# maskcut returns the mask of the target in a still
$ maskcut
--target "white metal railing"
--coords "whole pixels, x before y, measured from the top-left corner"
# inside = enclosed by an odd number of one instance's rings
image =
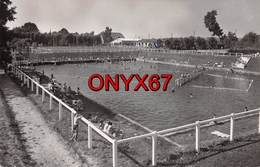
[[[156,132],[156,131],[141,135],[127,138],[118,140],[110,138],[108,135],[98,128],[84,117],[81,118],[81,121],[88,126],[88,148],[91,149],[92,147],[92,130],[93,130],[112,144],[113,162],[113,167],[117,167],[118,165],[117,160],[118,162],[118,150],[117,148],[118,144],[128,142],[135,140],[151,137],[152,139],[152,165],[155,166],[157,165],[157,137],[162,136],[160,135],[167,134],[177,132],[181,130],[185,130],[195,128],[196,135],[195,136],[195,148],[197,152],[200,152],[200,145],[201,135],[200,130],[202,126],[214,121],[218,121],[223,120],[230,119],[230,141],[234,141],[234,123],[236,118],[241,119],[241,116],[245,116],[254,113],[258,112],[259,116],[258,131],[260,134],[260,108],[255,109],[238,113],[232,113],[232,114],[214,118],[193,123],[173,128],[163,130]],[[36,86],[36,94],[39,95],[39,88],[43,89],[42,90],[42,103],[45,99],[45,93],[49,94],[50,98],[50,109],[52,109],[52,99],[55,99],[59,104],[59,120],[63,119],[62,118],[62,107],[67,108],[71,113],[71,128],[73,128],[73,123],[74,115],[77,112],[51,93],[44,87],[35,81],[27,75],[21,70],[14,66],[12,66],[12,72],[25,84],[27,84],[27,87],[30,88],[30,80],[31,82],[31,90],[34,91],[34,83]]]
[[[55,99],[59,104],[59,120],[63,119],[62,118],[62,107],[64,107],[68,109],[68,110],[71,114],[71,129],[73,132],[73,121],[74,117],[77,112],[72,108],[65,103],[50,92],[43,86],[38,83],[33,79],[26,74],[21,70],[14,66],[12,66],[12,71],[16,77],[17,76],[24,84],[26,84],[29,89],[31,85],[31,90],[34,91],[34,84],[36,88],[36,95],[39,95],[39,88],[42,89],[42,102],[46,101],[45,100],[45,93],[47,93],[49,95],[50,99],[49,104],[50,102],[50,111],[52,108],[53,99]],[[108,135],[98,128],[84,117],[83,116],[80,120],[85,124],[88,126],[88,148],[91,149],[92,147],[92,130],[93,130],[108,141],[113,144],[113,148],[115,147],[114,145],[116,145],[116,141],[108,136]],[[115,166],[117,165],[112,165]]]

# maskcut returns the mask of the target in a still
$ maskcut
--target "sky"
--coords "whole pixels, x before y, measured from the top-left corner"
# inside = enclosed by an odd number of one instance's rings
[[[10,0],[13,2],[12,6],[16,6],[16,20],[7,24],[10,29],[21,26],[28,21],[36,24],[40,32],[58,31],[65,27],[70,33],[84,33],[93,31],[97,34],[105,30],[106,26],[112,28],[113,32],[120,32],[127,38],[153,38],[186,37],[194,35],[204,37],[208,37],[212,34],[205,28],[204,21],[204,16],[213,9],[217,10],[218,15],[217,20],[224,33],[235,32],[240,39],[247,33],[252,31],[260,35],[260,0]]]

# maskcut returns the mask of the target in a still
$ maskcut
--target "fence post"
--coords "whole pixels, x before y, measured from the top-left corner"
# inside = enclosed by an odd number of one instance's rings
[[[45,92],[42,88],[42,102],[46,101],[45,100]],[[36,86],[37,86],[37,85],[36,84]]]
[[[92,129],[90,125],[88,125],[88,148],[91,149],[92,147]]]
[[[260,134],[260,109],[259,111],[259,123],[258,127],[259,125],[258,130]]]
[[[31,91],[34,91],[34,84],[32,79],[31,82]]]
[[[233,141],[234,139],[234,113],[232,113],[230,119],[230,141]]]
[[[36,83],[36,95],[39,95],[39,87]]]
[[[16,70],[12,64],[11,68],[12,66],[11,70],[12,68],[11,72],[15,75],[16,75]]]
[[[117,153],[118,153],[117,148],[117,141],[115,140],[114,139],[112,144],[113,150],[113,167],[117,167],[118,166],[117,161],[118,161],[117,158],[118,160]]]
[[[22,75],[21,71],[19,71],[20,75],[20,80],[23,81],[23,73]]]
[[[24,84],[26,84],[26,75],[24,73]]]
[[[73,133],[74,120],[74,114],[75,113],[71,112],[71,130]]]
[[[13,65],[12,68],[13,66],[13,72],[15,76],[17,76],[18,79],[19,77],[18,76],[18,72],[16,66]]]
[[[59,101],[59,121],[62,120],[62,105]]]
[[[53,99],[51,95],[50,96],[50,110],[52,110],[52,103]]]
[[[155,132],[157,131],[153,132],[152,141],[152,166],[156,166],[157,164],[157,132]]]
[[[196,124],[196,140],[195,147],[197,152],[199,153],[200,151],[200,121],[197,121]]]
[[[28,76],[27,79],[27,87],[30,88],[30,83],[29,85],[30,80]]]

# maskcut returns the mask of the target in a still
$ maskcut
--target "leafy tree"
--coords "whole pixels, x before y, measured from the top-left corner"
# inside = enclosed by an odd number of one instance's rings
[[[225,47],[226,48],[233,48],[236,44],[238,40],[238,39],[235,33],[229,32],[228,31],[228,35],[223,35],[221,40]]]
[[[66,38],[62,38],[59,42],[59,46],[67,46],[68,44],[66,40],[64,39]]]
[[[66,40],[69,45],[73,45],[74,43],[74,38],[73,34],[69,33],[65,35],[65,42]]]
[[[17,7],[13,7],[9,8],[9,6],[13,3],[9,0],[1,0],[0,3],[0,34],[1,32],[0,39],[0,46],[1,48],[4,47],[6,48],[7,47],[6,43],[8,38],[7,30],[9,29],[6,27],[6,23],[9,21],[14,21],[15,19],[14,15],[16,14],[15,9]]]
[[[9,21],[14,21],[15,19],[14,15],[16,14],[15,7],[10,7],[12,3],[10,0],[0,0],[0,63],[2,59],[3,60],[7,62],[11,62],[11,58],[8,53],[9,47],[8,49],[7,42],[9,39],[10,41],[10,37],[8,33],[8,28],[6,27],[6,23]]]
[[[102,33],[100,34],[103,35],[104,41],[106,43],[108,43],[112,41],[113,40],[111,34],[112,33],[112,29],[108,27],[106,27],[106,30]]]
[[[183,49],[191,50],[195,48],[195,38],[192,36],[188,37],[186,37],[183,39],[185,46]]]
[[[158,38],[157,43],[158,48],[162,48],[163,46],[163,42],[160,38],[159,40]]]
[[[56,34],[53,34],[54,44],[56,46],[58,46],[60,42],[60,41],[62,38],[62,34],[58,33],[54,33]]]
[[[92,31],[88,34],[90,35],[94,35],[94,31]]]
[[[39,30],[35,23],[28,22],[24,24],[21,28],[23,32],[39,32]]]
[[[39,39],[39,43],[40,43],[44,45],[46,45],[46,38],[44,34],[40,33]]]
[[[257,45],[258,41],[258,36],[257,34],[253,32],[248,32],[250,33],[245,34],[243,38],[242,37],[241,41],[244,47],[253,47]]]
[[[40,33],[34,33],[33,39],[35,42],[39,42],[40,40]]]
[[[165,43],[165,47],[169,49],[173,49],[172,40],[170,39],[166,39]]]
[[[13,3],[9,0],[1,0],[0,3],[0,9],[1,7],[0,14],[0,24],[1,26],[5,26],[8,21],[14,21],[16,18],[13,16],[17,13],[15,11],[16,7],[13,7],[9,8],[9,6]]]
[[[52,46],[54,45],[53,40],[53,36],[52,38],[51,33],[44,33],[45,39],[45,45]]]
[[[87,46],[91,46],[90,45],[88,38],[90,35],[91,34],[85,33],[83,36],[83,43],[87,45]],[[91,39],[91,41],[92,41],[92,40]],[[92,45],[92,42],[91,43]]]
[[[58,33],[60,33],[64,35],[68,34],[69,32],[66,28],[62,28]]]
[[[216,19],[217,13],[217,11],[215,10],[210,11],[212,12],[207,12],[207,13],[204,17],[204,23],[206,28],[211,32],[212,32],[212,35],[215,36],[215,35],[219,37],[220,39],[223,34],[223,29],[221,29]]]
[[[185,50],[187,49],[187,45],[185,41],[185,38],[181,37],[180,39],[179,37],[179,41],[180,45],[179,43],[180,48],[178,49]]]
[[[218,40],[214,37],[209,37],[207,40],[207,48],[210,49],[217,49],[218,47]]]
[[[205,39],[201,37],[197,37],[195,41],[196,50],[197,49],[201,49],[202,50],[207,49],[207,43]]]
[[[170,41],[172,41],[171,44],[172,44],[172,48],[177,50],[181,49],[181,42],[179,38],[174,38]]]
[[[82,45],[84,43],[83,38],[83,34],[80,34],[77,39],[78,43],[77,41],[78,45]]]

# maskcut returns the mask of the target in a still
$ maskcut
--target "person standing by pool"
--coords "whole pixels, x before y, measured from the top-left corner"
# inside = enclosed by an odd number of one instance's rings
[[[76,113],[74,118],[73,125],[73,131],[74,133],[71,139],[69,140],[72,141],[76,142],[77,141],[78,133],[78,121],[82,116],[77,113]]]
[[[216,115],[214,113],[212,116],[212,119],[215,119],[216,117]],[[213,121],[214,124],[217,124],[217,121]]]
[[[67,92],[67,87],[65,82],[63,88],[66,95]]]
[[[71,90],[72,92],[70,85],[67,90],[67,94],[71,94]]]
[[[81,95],[80,90],[80,88],[78,86],[76,93],[76,95]]]

